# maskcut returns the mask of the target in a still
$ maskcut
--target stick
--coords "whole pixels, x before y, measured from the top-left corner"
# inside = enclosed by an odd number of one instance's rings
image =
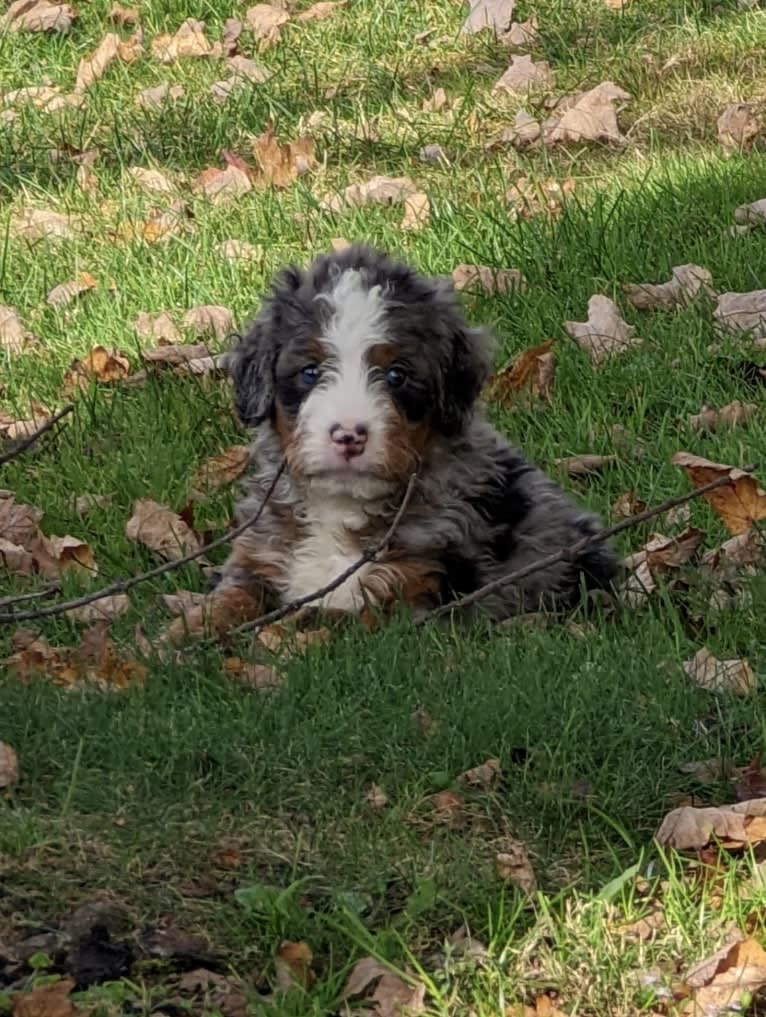
[[[0,454],[0,466],[16,458],[38,441],[40,437],[50,430],[63,418],[74,411],[74,404],[68,404],[55,414],[28,437],[22,440],[10,451]]]
[[[58,583],[54,583],[37,591],[31,592],[26,594],[4,598],[0,598],[0,608],[4,608],[12,605],[16,603],[25,602],[38,599],[45,599],[54,595],[55,593],[60,592],[61,587]]]
[[[417,474],[413,473],[410,477],[406,490],[390,526],[381,540],[365,550],[359,558],[331,581],[324,586],[311,593],[298,598],[285,605],[233,629],[227,633],[227,637],[231,637],[266,626],[296,612],[302,607],[327,595],[335,590],[367,563],[373,560],[387,548],[408,506],[416,484]]]
[[[175,570],[217,548],[228,543],[257,522],[271,497],[287,464],[283,460],[269,486],[257,511],[233,530],[177,560],[163,564],[145,572],[118,581],[93,593],[45,608],[14,613],[0,614],[0,623],[16,623],[54,616],[94,602],[117,593],[123,593],[143,582]],[[2,603],[4,607],[16,601],[27,599],[27,595],[19,598],[10,598]]]
[[[549,554],[523,567],[489,582],[470,593],[453,601],[442,605],[417,619],[414,625],[420,625],[475,603],[491,593],[561,561],[571,560],[592,545],[600,543],[625,530],[629,529],[658,516],[673,508],[702,496],[711,491],[735,483],[728,475],[716,479],[683,495],[668,499],[656,506],[583,538],[568,547]],[[744,467],[745,472],[752,472],[754,467]]]

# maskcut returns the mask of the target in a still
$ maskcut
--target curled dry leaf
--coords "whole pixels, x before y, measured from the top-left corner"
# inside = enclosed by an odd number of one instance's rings
[[[470,11],[461,29],[461,34],[474,34],[486,30],[490,30],[498,37],[510,29],[512,22],[515,0],[469,0],[470,6]]]
[[[133,323],[133,329],[138,339],[151,341],[163,344],[175,344],[182,342],[182,335],[170,316],[167,312],[152,313],[146,312],[139,312]]]
[[[718,304],[714,311],[714,318],[722,328],[732,332],[750,332],[754,338],[761,338],[766,337],[766,289],[741,293],[731,292],[720,294],[718,298]]]
[[[350,184],[340,195],[336,195],[322,202],[321,207],[328,211],[338,212],[350,207],[359,207],[372,204],[392,205],[402,203],[409,196],[415,194],[418,190],[415,184],[407,177],[399,177],[395,178],[379,175],[362,184]]]
[[[83,1012],[69,999],[69,995],[76,985],[73,978],[63,978],[53,982],[36,986],[28,993],[17,993],[11,996],[12,1009],[13,1017],[79,1017]]]
[[[291,142],[283,143],[278,142],[270,126],[264,133],[252,140],[252,150],[260,172],[260,180],[267,185],[282,189],[289,187],[298,177],[310,172],[316,165],[315,146],[312,138],[302,137]]]
[[[747,103],[733,103],[728,106],[719,117],[717,121],[718,138],[722,146],[727,153],[749,150],[760,131],[760,125],[753,106]]]
[[[265,49],[278,43],[281,37],[281,28],[289,19],[289,12],[283,8],[264,3],[259,3],[249,8],[246,13],[245,18],[248,26],[258,42],[261,49]]]
[[[127,358],[118,350],[108,350],[102,346],[95,346],[85,357],[72,362],[64,377],[64,391],[69,394],[79,389],[85,389],[93,382],[104,384],[114,383],[125,380],[130,375],[130,364]]]
[[[383,788],[379,784],[373,783],[370,787],[365,797],[366,801],[371,808],[375,810],[379,810],[385,807],[389,802],[388,796]]]
[[[706,493],[703,497],[720,517],[723,523],[732,535],[742,534],[756,523],[766,517],[766,493],[759,486],[751,474],[738,468],[713,462],[685,452],[678,452],[672,458],[670,463],[683,469],[695,487],[700,487],[721,477],[728,476],[731,483]]]
[[[706,976],[703,984],[697,984],[700,979],[693,977],[697,970],[687,975],[686,984],[695,988],[691,998],[682,1004],[680,1011],[681,1017],[695,1017],[703,1014],[707,1017],[723,1017],[727,1014],[742,1013],[749,1005],[754,996],[766,985],[766,950],[754,939],[750,938],[733,944],[721,951],[712,958],[713,963],[703,962]]]
[[[499,760],[495,758],[490,758],[478,766],[470,769],[458,776],[457,783],[466,786],[476,787],[487,790],[496,785],[499,781],[502,774],[502,769]]]
[[[0,740],[0,791],[4,790],[18,783],[19,779],[19,771],[17,753],[10,745]]]
[[[229,657],[224,659],[223,666],[225,676],[234,680],[241,685],[265,691],[278,689],[283,683],[283,678],[275,668],[269,665],[242,660],[238,657]]]
[[[640,310],[657,309],[673,309],[686,306],[700,296],[714,297],[712,286],[712,274],[706,269],[692,263],[672,268],[672,277],[670,281],[662,284],[623,284],[623,291],[629,303]]]
[[[15,651],[5,662],[11,676],[21,681],[29,681],[38,677],[46,678],[56,685],[72,689],[94,684],[104,690],[122,689],[144,682],[147,670],[135,661],[121,655],[110,638],[108,623],[98,622],[83,632],[80,644],[76,646],[52,647],[44,637],[18,630],[14,637],[13,647]]]
[[[244,473],[250,463],[250,451],[247,445],[235,445],[229,447],[219,454],[208,459],[199,467],[192,480],[192,498],[203,499],[214,491],[232,483]]]
[[[62,283],[52,288],[46,298],[46,302],[55,308],[60,309],[75,300],[80,296],[97,288],[98,283],[94,276],[89,273],[85,272],[80,274],[73,280]]]
[[[225,339],[233,331],[233,315],[229,309],[220,305],[199,305],[188,310],[184,315],[182,321],[182,327],[196,336],[211,335],[219,340]]]
[[[619,461],[616,455],[585,454],[556,459],[554,464],[571,477],[586,477],[598,473],[606,466],[611,465]]]
[[[141,544],[169,561],[175,561],[189,553],[200,550],[201,544],[199,538],[185,521],[175,512],[151,499],[145,498],[135,501],[133,514],[126,525],[126,535],[129,540]]]
[[[323,20],[333,17],[339,10],[345,6],[345,0],[320,0],[296,16],[296,21],[301,22]]]
[[[590,298],[588,305],[588,319],[584,322],[569,321],[564,323],[564,328],[596,365],[635,346],[641,344],[642,340],[635,335],[635,328],[624,321],[617,307],[612,300],[605,296],[597,294]]]
[[[14,308],[0,305],[0,351],[12,354],[19,354],[27,344],[31,338],[25,327],[23,322]]]
[[[496,854],[495,863],[498,876],[502,879],[512,883],[525,894],[532,894],[536,892],[537,888],[536,878],[525,847],[521,842],[508,839],[504,844],[504,850]]]
[[[482,293],[487,295],[504,294],[512,292],[523,292],[527,286],[526,280],[522,273],[516,269],[493,268],[481,265],[460,264],[456,266],[451,275],[455,289],[460,291],[464,290],[475,293]]]
[[[39,534],[37,539],[27,547],[32,553],[40,573],[49,578],[56,578],[68,569],[90,575],[96,575],[98,570],[92,550],[87,544],[78,538],[68,535],[62,537]]]
[[[487,385],[486,398],[506,409],[511,409],[520,406],[529,406],[535,399],[550,402],[555,369],[554,356],[552,351],[553,339],[542,344],[523,350],[510,364],[495,375]]]
[[[566,109],[560,114],[555,112],[542,126],[543,140],[546,145],[571,142],[578,143],[585,141],[603,141],[622,144],[626,141],[619,129],[614,103],[630,101],[631,95],[612,82],[606,81],[584,93],[569,98]]]
[[[755,690],[757,683],[755,675],[748,661],[743,659],[735,659],[719,660],[706,647],[702,647],[691,659],[683,662],[682,666],[685,673],[694,683],[706,690],[717,692],[730,692],[736,695],[748,695]]]
[[[11,217],[10,224],[10,230],[16,236],[27,241],[48,240],[69,240],[73,238],[80,226],[81,218],[75,215],[68,215],[45,209],[26,208]]]
[[[430,200],[424,192],[417,192],[406,197],[404,201],[404,214],[401,225],[402,231],[417,231],[428,225],[430,214]]]
[[[629,518],[634,515],[643,512],[646,508],[646,503],[637,498],[633,491],[626,491],[617,498],[612,506],[612,515],[618,518]]]
[[[399,1017],[402,1013],[414,1014],[422,1012],[425,995],[425,986],[419,982],[410,985],[375,958],[365,957],[358,962],[352,970],[341,994],[340,1001],[344,1002],[353,997],[364,996],[364,1001],[373,1005],[371,1012],[376,1017]]]
[[[276,991],[288,991],[296,984],[305,989],[309,989],[315,980],[315,975],[311,967],[313,959],[313,952],[307,943],[303,941],[295,942],[286,940],[281,943],[277,952],[275,960],[276,976]]]
[[[125,43],[116,33],[107,33],[92,53],[82,58],[78,67],[74,92],[79,93],[84,91],[103,75],[109,66],[118,59],[126,63],[133,63],[137,58],[141,49],[140,33]]]
[[[198,175],[192,185],[193,192],[208,198],[214,205],[223,204],[235,200],[253,189],[253,185],[249,173],[238,166],[230,164],[223,168],[210,167]]]
[[[742,845],[763,843],[766,839],[766,798],[758,798],[730,805],[715,807],[700,807],[684,806],[673,810],[666,815],[656,835],[657,843],[681,850],[700,850],[715,838],[726,843]]]
[[[753,566],[758,566],[762,563],[766,544],[763,533],[756,527],[752,527],[741,533],[730,538],[718,547],[707,551],[702,558],[703,565],[724,579],[734,578],[740,570]]]
[[[659,533],[653,533],[643,548],[627,557],[623,562],[624,568],[632,572],[624,582],[621,592],[623,602],[630,607],[637,608],[642,607],[650,595],[656,591],[659,577],[667,574],[670,570],[679,568],[692,559],[702,539],[702,532],[691,527],[674,537],[668,537]]]
[[[506,93],[516,94],[528,92],[532,89],[550,84],[553,76],[549,63],[545,61],[535,63],[529,55],[517,55],[512,57],[512,61],[510,65],[493,87],[492,92],[496,95]]]
[[[46,0],[15,0],[8,8],[4,16],[0,21],[0,25],[11,31],[48,32],[68,32],[76,16],[75,10],[68,4],[59,4],[51,3]]]
[[[169,103],[174,102],[183,97],[185,93],[184,87],[178,84],[162,83],[162,84],[144,89],[135,98],[135,104],[146,110],[159,109]]]
[[[208,40],[205,34],[205,22],[191,18],[187,18],[173,35],[167,34],[156,36],[152,39],[151,47],[153,55],[163,63],[169,64],[181,59],[207,57],[217,55],[212,43]]]
[[[751,403],[742,403],[738,399],[716,410],[709,407],[704,408],[700,413],[688,417],[689,426],[694,430],[712,432],[724,428],[731,428],[746,425],[752,416],[758,412],[758,405]]]
[[[218,256],[227,261],[258,262],[262,260],[264,255],[264,249],[259,245],[254,245],[245,241],[233,239],[219,243],[215,249]]]
[[[131,167],[128,171],[129,175],[135,184],[142,190],[151,193],[167,194],[171,195],[177,193],[177,186],[166,174],[155,168]]]

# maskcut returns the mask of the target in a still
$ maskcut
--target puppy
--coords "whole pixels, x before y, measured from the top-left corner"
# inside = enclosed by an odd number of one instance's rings
[[[467,325],[450,281],[426,278],[374,249],[355,245],[343,252],[320,257],[306,270],[287,268],[277,277],[253,324],[227,357],[239,417],[253,432],[254,473],[237,511],[238,522],[255,513],[284,458],[287,465],[257,523],[236,538],[211,601],[213,626],[218,629],[313,592],[331,581],[381,538],[391,523],[413,472],[418,471],[414,493],[385,554],[364,566],[319,602],[320,609],[369,617],[403,602],[418,615],[598,531],[600,521],[577,506],[551,479],[508,445],[487,421],[477,398],[492,368],[492,350],[487,332]],[[597,543],[573,561],[560,561],[480,600],[477,609],[493,620],[533,610],[563,611],[575,606],[585,588],[609,588],[618,564],[610,547]]]

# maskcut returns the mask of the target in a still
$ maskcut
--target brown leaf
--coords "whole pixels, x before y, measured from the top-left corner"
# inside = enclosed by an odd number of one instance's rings
[[[612,82],[607,80],[586,92],[573,97],[564,112],[560,114],[554,113],[542,126],[543,140],[546,145],[571,142],[578,143],[585,141],[603,141],[622,144],[626,141],[619,129],[614,102],[630,100],[631,95]]]
[[[385,807],[389,802],[389,798],[384,789],[379,784],[372,783],[366,795],[365,799],[370,807],[375,810],[379,810]]]
[[[684,806],[673,810],[666,815],[656,835],[658,843],[680,850],[697,850],[706,846],[715,838],[725,842],[743,845],[761,843],[766,839],[766,798],[758,798],[734,804],[716,807],[698,807]]]
[[[535,118],[522,109],[515,114],[513,126],[505,128],[497,140],[489,143],[487,147],[492,150],[505,144],[510,144],[519,149],[523,148],[536,142],[541,138],[542,132],[541,126]]]
[[[695,1017],[703,1014],[707,1017],[720,1017],[747,1009],[753,997],[766,985],[766,952],[755,939],[749,938],[731,945],[715,964],[713,976],[694,992],[690,1000],[684,1003],[680,1012],[685,1017]]]
[[[126,379],[130,373],[130,364],[126,357],[119,351],[114,349],[108,350],[101,346],[95,346],[83,359],[73,361],[66,373],[64,379],[64,392],[70,393],[79,389],[86,389],[90,383],[114,383]]]
[[[465,290],[469,292],[482,293],[488,295],[503,294],[515,291],[522,292],[527,288],[526,279],[518,269],[497,269],[481,265],[460,264],[452,271],[452,278],[455,289],[460,291]]]
[[[701,784],[714,784],[733,779],[739,772],[731,761],[718,757],[712,757],[707,759],[680,764],[678,768],[680,772],[691,775]],[[751,793],[748,798],[755,797]]]
[[[111,22],[121,27],[126,28],[135,26],[139,20],[139,13],[136,7],[125,7],[116,0],[113,3],[108,16]]]
[[[403,231],[417,231],[428,225],[430,214],[430,200],[424,192],[417,192],[406,197],[404,201],[404,215],[400,226]]]
[[[741,205],[735,209],[734,216],[735,222],[742,228],[742,232],[749,232],[751,228],[762,227],[766,222],[766,197],[748,204]]]
[[[753,415],[758,412],[758,405],[751,403],[744,404],[738,399],[716,410],[709,407],[705,408],[699,413],[688,417],[689,426],[694,430],[701,431],[713,432],[721,428],[730,428],[745,425]]]
[[[172,195],[176,193],[178,189],[176,185],[166,174],[155,168],[131,167],[128,171],[129,175],[139,188],[147,192]]]
[[[727,540],[717,548],[712,549],[704,554],[702,561],[705,566],[724,579],[734,578],[740,570],[745,569],[750,566],[759,566],[762,561],[766,544],[764,536],[757,527],[752,527]]]
[[[73,280],[59,284],[50,290],[45,301],[56,309],[62,308],[83,294],[91,291],[98,286],[97,280],[90,273],[82,272]]]
[[[230,57],[238,54],[239,40],[244,27],[242,21],[236,18],[227,18],[224,22],[221,46],[224,57]]]
[[[521,405],[528,406],[535,398],[550,403],[555,370],[554,355],[552,351],[553,339],[542,344],[525,349],[506,367],[496,374],[487,385],[486,398],[506,409],[511,409]]]
[[[0,305],[0,351],[10,354],[18,354],[23,350],[31,338],[25,327],[23,322],[14,308]]]
[[[345,6],[345,0],[320,0],[296,16],[296,20],[300,22],[310,21],[325,20],[335,15],[339,10]]]
[[[141,351],[141,358],[146,365],[154,367],[180,367],[187,366],[189,362],[204,358],[209,355],[208,347],[203,344],[183,345],[164,344],[157,347]]]
[[[117,651],[109,636],[108,623],[98,622],[84,632],[79,646],[51,647],[43,636],[24,642],[5,662],[11,675],[21,681],[29,681],[37,677],[44,677],[56,685],[72,689],[88,684],[95,684],[103,689],[124,689],[130,685],[143,682],[147,670],[134,661],[124,657]]]
[[[761,754],[756,754],[747,766],[738,771],[732,767],[735,772],[727,776],[732,777],[738,777],[735,787],[735,794],[738,801],[746,801],[754,798],[766,796],[766,769],[761,767]]]
[[[692,681],[703,689],[716,692],[730,692],[736,695],[748,695],[755,690],[757,683],[755,675],[747,660],[737,658],[724,660],[717,659],[706,647],[702,647],[693,658],[682,663],[683,670]]]
[[[152,313],[146,312],[139,312],[133,323],[133,328],[137,337],[142,340],[149,340],[159,343],[172,344],[181,343],[182,335],[170,316],[167,312]]]
[[[222,169],[211,167],[198,175],[192,185],[192,191],[207,198],[215,205],[221,204],[233,201],[252,190],[253,185],[249,174],[237,166],[231,164]]]
[[[168,561],[175,561],[189,553],[200,550],[201,544],[199,538],[185,521],[170,509],[148,498],[135,501],[133,514],[126,525],[126,535],[129,540],[142,544]]]
[[[496,854],[495,862],[497,872],[500,878],[511,882],[525,894],[532,894],[536,892],[537,888],[536,878],[525,847],[521,842],[508,840],[504,842],[505,850]]]
[[[713,490],[702,496],[720,517],[724,525],[731,534],[736,535],[743,533],[753,525],[766,517],[766,493],[760,488],[752,475],[738,468],[713,462],[686,452],[678,452],[671,458],[671,464],[683,468],[695,487],[700,487],[720,477],[728,476],[731,481],[729,485]]]
[[[232,239],[219,243],[215,248],[217,255],[224,260],[234,262],[239,261],[247,263],[259,262],[263,259],[264,253],[263,248],[259,245],[254,245],[244,241]]]
[[[761,338],[766,337],[766,289],[741,293],[729,292],[718,295],[718,303],[713,315],[721,327],[731,332],[750,332],[753,338]]]
[[[497,784],[501,776],[502,772],[501,766],[499,760],[494,758],[490,758],[480,765],[470,769],[461,774],[457,779],[457,783],[463,785],[476,787],[487,790]]]
[[[57,981],[35,987],[30,993],[16,994],[11,997],[13,1017],[76,1017],[83,1012],[68,998],[75,985],[74,978],[64,978]]]
[[[535,63],[529,55],[518,55],[513,57],[510,65],[493,87],[492,93],[496,95],[505,93],[515,94],[528,92],[532,89],[541,87],[551,83],[553,76],[549,63],[545,61]]]
[[[8,8],[4,17],[0,20],[0,24],[12,31],[49,32],[67,32],[77,15],[74,9],[68,4],[57,4],[51,3],[46,0],[15,0]]]
[[[571,477],[581,477],[590,476],[601,471],[604,466],[610,465],[619,461],[617,455],[607,455],[586,454],[556,459],[554,464]]]
[[[192,479],[192,497],[202,499],[220,488],[232,483],[244,473],[250,462],[250,451],[248,445],[235,445],[227,448],[221,453],[206,460],[199,468]]]
[[[612,300],[605,296],[597,294],[590,298],[588,305],[588,318],[586,322],[569,321],[564,323],[564,328],[596,365],[641,343],[641,339],[635,336],[635,328],[622,319],[619,310]]]
[[[270,70],[254,60],[241,55],[233,55],[227,61],[227,65],[231,72],[234,79],[246,81],[257,84],[266,82],[271,76]]]
[[[181,25],[175,33],[156,36],[152,39],[151,47],[153,55],[163,63],[168,64],[173,63],[180,59],[207,57],[219,55],[205,34],[205,22],[188,17]]]
[[[359,960],[352,970],[341,994],[340,1001],[363,995],[366,1002],[373,1004],[371,1014],[375,1017],[402,1017],[403,1013],[413,1014],[422,1012],[425,995],[425,987],[420,981],[411,986],[379,961],[371,957],[366,957]]]
[[[515,0],[469,0],[470,6],[470,11],[461,29],[461,34],[472,34],[486,30],[491,30],[496,36],[504,33],[510,28],[515,4]]]
[[[97,600],[91,603],[67,611],[65,616],[80,623],[91,624],[100,621],[111,621],[127,612],[130,607],[129,597],[125,594],[115,594]]]
[[[466,802],[463,796],[450,790],[445,790],[432,795],[430,799],[434,812],[434,816],[437,821],[451,828],[456,829],[465,825],[467,819],[466,814]]]
[[[568,195],[575,191],[576,181],[572,178],[568,178],[561,182],[555,179],[536,181],[521,176],[506,193],[506,199],[512,206],[515,217],[525,219],[537,214],[546,213],[550,219],[560,212]]]
[[[172,615],[176,616],[180,616],[188,614],[195,609],[205,604],[208,595],[198,592],[184,590],[180,590],[173,594],[163,594],[161,598],[164,604]]]
[[[660,284],[624,284],[622,288],[627,300],[635,307],[642,310],[655,309],[673,309],[686,306],[700,296],[713,296],[712,275],[707,269],[691,264],[673,267],[671,281]]]
[[[633,491],[626,491],[617,498],[612,506],[612,514],[618,518],[629,518],[634,515],[641,513],[646,509],[646,503],[637,498]]]
[[[536,44],[538,33],[538,18],[533,15],[524,22],[513,22],[508,30],[499,36],[499,42],[510,49],[528,49]]]
[[[656,906],[644,916],[632,922],[619,926],[616,931],[622,936],[628,939],[640,942],[648,942],[655,938],[655,934],[663,930],[666,925],[664,913],[660,907]]]
[[[246,11],[245,18],[249,27],[262,50],[278,43],[281,37],[281,26],[289,20],[289,13],[283,8],[264,3],[260,3],[251,7]]]
[[[79,216],[64,214],[44,209],[25,208],[19,213],[11,217],[10,226],[11,232],[18,237],[29,241],[46,240],[68,240],[73,238],[80,225],[81,220]]]
[[[88,575],[96,575],[98,570],[93,553],[89,545],[78,538],[67,535],[63,537],[53,536],[47,537],[40,533],[29,545],[28,549],[33,555],[39,572],[49,578],[58,578],[64,571],[69,569]]]
[[[299,177],[309,172],[316,166],[315,147],[313,139],[305,136],[284,144],[277,141],[270,126],[265,132],[252,140],[252,150],[260,171],[260,178],[266,185],[283,189],[288,187]]]
[[[748,151],[760,131],[760,125],[753,106],[747,103],[734,103],[727,106],[717,121],[718,138],[725,152],[730,153],[737,151]]]
[[[416,185],[407,177],[391,177],[378,175],[361,184],[350,184],[340,195],[336,195],[322,202],[321,206],[324,210],[337,212],[352,207],[360,207],[372,204],[380,204],[389,206],[402,203],[409,196],[418,192]]]
[[[107,33],[92,53],[88,56],[81,59],[78,69],[74,91],[79,94],[84,91],[103,75],[112,62],[118,59],[130,64],[137,58],[140,42],[137,38],[133,44],[125,43],[116,33]]]
[[[228,657],[224,659],[223,666],[225,675],[243,685],[261,690],[271,690],[279,688],[283,683],[283,678],[274,667],[267,665],[245,661],[238,657]]]
[[[173,102],[183,97],[185,93],[184,87],[178,84],[172,85],[168,83],[162,83],[162,84],[144,89],[136,96],[135,101],[136,105],[148,110],[153,109],[159,109],[168,103]]]
[[[218,305],[199,305],[188,310],[184,315],[182,321],[182,327],[196,336],[212,335],[219,340],[224,340],[233,331],[233,317],[231,312],[225,307]]]
[[[0,536],[0,568],[13,574],[30,576],[35,573],[36,567],[33,555],[23,546]]]
[[[280,945],[275,959],[276,975],[276,991],[288,991],[296,985],[304,989],[309,989],[315,980],[315,975],[311,968],[314,953],[305,941],[294,942],[285,940]]]
[[[15,785],[19,780],[19,771],[17,753],[10,745],[0,740],[0,791],[4,790]]]

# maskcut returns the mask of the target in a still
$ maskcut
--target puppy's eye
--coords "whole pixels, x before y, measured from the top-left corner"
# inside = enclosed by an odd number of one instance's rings
[[[308,386],[312,386],[316,384],[320,377],[320,369],[315,365],[310,365],[303,368],[300,373],[303,382]]]
[[[399,388],[406,382],[406,374],[401,368],[395,367],[389,367],[385,374],[385,378],[388,385],[392,388]]]

